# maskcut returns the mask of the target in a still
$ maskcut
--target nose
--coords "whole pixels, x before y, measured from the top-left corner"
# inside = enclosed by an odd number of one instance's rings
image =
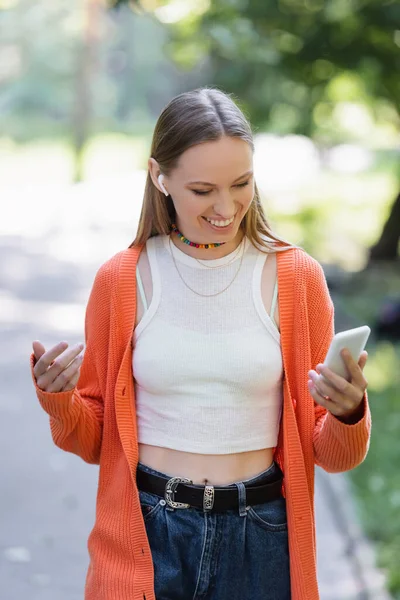
[[[226,220],[232,218],[236,212],[236,208],[234,200],[230,192],[221,192],[218,196],[217,200],[214,204],[213,209],[215,214]]]

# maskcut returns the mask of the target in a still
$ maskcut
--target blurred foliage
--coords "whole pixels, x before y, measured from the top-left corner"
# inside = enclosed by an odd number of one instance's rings
[[[358,505],[366,532],[377,545],[379,565],[387,572],[389,590],[400,599],[400,576],[399,567],[400,545],[400,446],[398,442],[400,427],[399,396],[400,378],[399,372],[400,356],[400,344],[394,345],[387,342],[370,346],[368,366],[366,371],[369,382],[369,393],[373,422],[373,431],[369,453],[366,461],[351,473],[353,488],[359,500]]]
[[[400,552],[400,446],[398,442],[400,427],[399,393],[400,385],[400,342],[394,343],[376,339],[373,331],[367,346],[369,356],[365,371],[366,377],[369,383],[368,390],[373,423],[370,449],[366,459],[360,466],[349,472],[353,488],[358,500],[358,509],[367,534],[377,545],[379,565],[386,571],[390,591],[396,599],[400,599],[399,557]],[[388,297],[400,297],[400,271],[389,264],[371,268],[366,272],[356,273],[338,295],[333,295],[335,306],[341,314],[345,313],[352,318],[354,326],[366,323],[373,325],[384,299]]]
[[[198,74],[181,73],[165,54],[164,48],[168,35],[165,26],[150,14],[136,14],[126,6],[108,12],[103,5],[103,0],[89,3],[78,0],[39,0],[33,4],[30,0],[17,0],[6,9],[0,10],[0,129],[2,134],[22,142],[38,137],[47,138],[67,135],[85,138],[98,131],[122,131],[128,134],[150,132],[155,118],[171,96],[189,86],[196,86]]]
[[[206,60],[210,61],[212,69],[211,82],[238,96],[244,109],[256,127],[272,129],[280,133],[295,132],[343,142],[343,131],[337,131],[335,113],[338,103],[361,105],[378,121],[390,122],[399,130],[400,94],[400,32],[400,4],[395,0],[281,0],[273,2],[262,0],[210,0],[202,3],[203,10],[194,10],[194,3],[187,0],[193,7],[174,23],[170,16],[172,39],[168,46],[172,56],[182,68],[193,68]],[[177,6],[179,1],[142,0],[140,6],[163,16],[160,7]]]
[[[209,83],[235,95],[255,129],[280,134],[298,133],[312,137],[321,147],[347,142],[361,143],[370,147],[389,146],[399,142],[400,122],[400,3],[395,0],[344,0],[281,0],[274,2],[259,0],[185,0],[185,11],[181,0],[142,0],[141,7],[153,11],[159,19],[169,24],[170,38],[166,48],[180,68],[193,69],[204,64],[209,65]],[[391,210],[375,245],[369,251],[370,260],[397,260],[399,255],[400,223],[397,215],[400,210],[400,197],[395,197]],[[396,173],[400,184],[400,167]]]
[[[160,111],[175,94],[209,83],[235,94],[256,131],[266,130],[280,134],[303,133],[313,137],[320,149],[348,141],[376,148],[394,148],[399,139],[400,57],[400,4],[392,0],[281,0],[274,2],[259,0],[94,0],[36,0],[0,0],[0,130],[15,141],[25,142],[35,138],[69,137],[75,151],[75,180],[84,177],[83,153],[86,141],[98,133],[109,132],[142,136],[150,133]],[[396,256],[399,225],[395,222],[384,242],[390,238],[392,259]],[[303,216],[309,222],[320,220],[316,211]]]
[[[211,0],[209,10],[195,20],[190,17],[176,24],[174,41],[171,46],[178,59],[181,46],[187,44],[198,45],[198,56],[211,55],[214,83],[237,94],[254,124],[262,128],[272,126],[281,133],[292,132],[323,136],[325,132],[335,139],[334,114],[337,102],[364,104],[379,119],[390,119],[399,127],[400,91],[400,54],[399,50],[400,4],[394,1],[370,0],[334,0],[327,2],[316,0],[281,0],[277,2],[266,2],[262,0]]]
[[[281,0],[274,2],[259,0],[90,0],[59,0],[55,3],[48,0],[2,0],[0,4],[0,126],[3,133],[21,140],[36,136],[40,130],[43,137],[75,131],[75,137],[87,137],[90,133],[107,130],[143,133],[144,126],[150,130],[154,120],[170,98],[181,91],[210,83],[235,94],[256,129],[282,133],[304,133],[321,142],[331,144],[354,140],[377,146],[394,146],[399,132],[400,72],[400,5],[393,0],[329,0]],[[380,133],[373,127],[380,124]]]
[[[129,4],[133,7],[137,7],[140,8],[140,1],[138,0],[108,0],[108,5],[112,8],[116,8],[128,3]]]

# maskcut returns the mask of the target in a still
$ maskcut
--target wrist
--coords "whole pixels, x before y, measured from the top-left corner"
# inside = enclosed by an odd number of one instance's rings
[[[336,416],[338,420],[346,424],[351,425],[355,424],[362,420],[364,416],[365,412],[364,402],[363,399],[356,409],[344,415]]]

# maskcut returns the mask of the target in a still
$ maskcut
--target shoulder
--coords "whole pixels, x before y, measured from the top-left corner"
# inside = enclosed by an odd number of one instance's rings
[[[290,247],[286,250],[277,252],[277,259],[281,266],[290,269],[295,277],[307,282],[325,283],[326,281],[323,268],[319,261],[306,252],[305,250],[299,247]]]
[[[323,268],[319,261],[314,258],[303,249],[298,247],[294,247],[277,253],[278,268],[281,284],[281,289],[287,293],[292,295],[305,306],[309,314],[327,314],[331,315],[333,311],[333,305]]]
[[[323,268],[320,262],[309,254],[303,249],[299,249],[297,252],[297,261],[298,267],[301,271],[303,276],[307,278],[307,281],[312,282],[325,284],[326,280]]]
[[[100,277],[111,276],[116,275],[122,269],[128,268],[132,265],[135,266],[142,251],[146,247],[142,245],[134,247],[127,248],[120,251],[114,255],[101,265],[97,272]]]
[[[132,248],[128,248],[120,251],[107,260],[100,266],[95,274],[91,292],[92,301],[100,302],[108,298],[112,288],[116,289],[121,281],[131,278],[131,275],[134,271],[143,247],[142,246]]]
[[[138,245],[133,247],[129,247],[118,252],[101,265],[97,272],[96,277],[103,280],[107,278],[112,280],[114,277],[125,276],[129,276],[135,268],[141,256],[146,254],[149,247],[154,245],[156,237],[162,245],[165,236],[159,235],[150,237],[145,244]]]
[[[324,270],[320,262],[302,249],[297,256],[297,262],[299,275],[303,279],[305,300],[309,311],[318,314],[322,317],[323,314],[332,315],[334,310],[333,303],[330,294]]]

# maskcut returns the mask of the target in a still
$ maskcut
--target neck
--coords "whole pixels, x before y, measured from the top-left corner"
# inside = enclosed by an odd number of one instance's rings
[[[243,230],[239,230],[235,238],[216,248],[210,248],[206,249],[193,247],[181,241],[179,237],[172,232],[170,235],[171,240],[177,248],[187,255],[200,260],[217,259],[226,256],[235,250],[243,240],[244,234]]]

